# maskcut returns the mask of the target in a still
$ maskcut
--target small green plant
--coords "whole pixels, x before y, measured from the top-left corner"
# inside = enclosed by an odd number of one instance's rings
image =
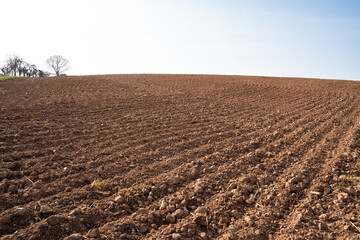
[[[258,178],[259,184],[260,182],[260,184],[261,189],[264,185],[263,179],[262,178]],[[257,182],[257,184],[258,184],[258,183]]]
[[[95,180],[91,183],[91,188],[94,189],[99,189],[101,185],[101,180],[97,179]]]

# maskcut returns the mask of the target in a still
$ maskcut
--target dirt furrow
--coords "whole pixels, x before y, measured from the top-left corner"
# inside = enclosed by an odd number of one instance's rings
[[[360,84],[349,81],[332,81],[313,79],[195,75],[151,75],[118,75],[74,77],[21,79],[0,83],[2,107],[0,113],[0,205],[3,210],[0,214],[1,239],[61,239],[74,233],[86,234],[87,238],[102,239],[223,239],[250,238],[262,239],[306,236],[310,238],[331,238],[343,236],[353,240],[357,233],[360,189],[358,189],[360,165],[358,161],[360,150],[358,139],[360,132],[357,124],[359,112],[358,99]]]
[[[66,126],[66,125],[61,127],[61,133],[67,133],[70,137],[72,133],[73,132],[68,130],[71,130],[74,126],[74,125],[78,127],[77,124],[72,124],[72,126]],[[30,137],[42,137],[39,139],[41,139],[49,145],[51,141],[51,139],[44,139],[44,137],[55,135],[60,135],[56,132],[52,132],[51,134],[47,134],[47,136],[42,136],[30,135]],[[109,135],[111,136],[112,134],[101,129],[97,129],[97,132],[87,137],[90,138],[96,134],[101,135]],[[88,128],[92,129],[95,127],[96,129],[96,123],[99,120],[95,119],[94,120],[87,123]],[[31,146],[30,142],[26,142],[22,137],[22,140],[23,146],[27,146],[28,149],[35,149]],[[244,112],[241,113],[246,114],[247,114],[251,112],[254,114],[254,108],[252,108],[248,107]],[[148,117],[144,115],[145,123],[147,122],[151,123],[156,119],[148,119]],[[125,122],[121,121],[122,124],[130,124],[130,126],[136,121],[138,122],[138,120],[133,120],[132,122]],[[10,147],[3,150],[12,151],[18,151],[18,149],[14,149]],[[60,138],[54,138],[55,142],[57,142],[62,139]],[[176,116],[173,116],[173,118],[181,121],[184,122]],[[106,122],[106,126],[111,126],[111,123]],[[73,139],[77,141],[81,140],[78,138]],[[89,125],[92,121],[95,125]],[[190,116],[189,122],[193,121]],[[278,105],[278,102],[275,102],[274,105]],[[59,143],[59,145],[64,145],[64,143]],[[134,126],[139,128],[138,124]],[[9,141],[9,137],[7,137],[7,141]],[[225,109],[229,107],[225,106],[224,106]],[[172,119],[169,121],[173,123]],[[68,138],[66,139],[70,140],[72,139]],[[12,147],[16,147],[17,145],[16,145]],[[270,107],[272,106],[268,106],[266,107]],[[32,141],[34,140],[30,140],[28,141]],[[29,129],[25,129],[28,130],[29,132]],[[219,118],[222,116],[218,117]],[[117,139],[112,139],[115,140]]]
[[[303,199],[303,194],[311,184],[311,180],[316,176],[310,176],[306,173],[310,172],[317,173],[313,170],[320,168],[318,165],[308,164],[303,162],[312,162],[312,161],[321,162],[325,157],[321,155],[325,152],[325,145],[332,142],[327,139],[335,140],[330,137],[340,132],[346,133],[342,129],[335,126],[324,135],[324,131],[320,131],[323,136],[319,138],[317,146],[310,151],[306,151],[306,154],[301,154],[299,157],[301,161],[297,161],[291,162],[291,167],[282,167],[286,171],[282,172],[277,169],[273,176],[283,180],[284,176],[293,176],[286,180],[287,184],[284,185],[284,180],[278,181],[281,185],[275,183],[262,190],[264,194],[258,194],[257,204],[252,209],[248,209],[245,217],[254,216],[252,220],[254,223],[248,227],[246,231],[239,231],[238,236],[243,238],[250,237],[263,237],[276,231],[279,228],[271,222],[272,216],[277,216],[280,222],[288,213],[294,211],[288,208],[288,206],[294,206],[296,199]],[[345,113],[340,109],[336,117],[340,119],[345,115],[352,111],[352,115],[357,115],[353,103],[352,106],[350,105]],[[238,223],[237,229],[242,228],[248,224],[242,218]],[[296,194],[294,194],[293,190],[289,191],[294,181],[294,186],[299,185]],[[309,165],[315,168],[313,169],[309,169]],[[268,164],[277,164],[270,161]],[[231,235],[232,230],[226,233]],[[267,192],[270,187],[272,192]],[[305,170],[301,170],[303,166],[305,166]],[[324,127],[328,127],[325,122]],[[299,176],[303,180],[298,180]],[[256,229],[261,229],[261,231],[256,231]],[[285,222],[283,226],[287,226]],[[353,102],[349,101],[350,104]]]
[[[252,191],[254,191],[252,195],[254,196],[255,188],[256,190],[256,184],[254,188],[254,186],[249,186],[249,183],[255,184],[255,183],[260,180],[257,179],[263,179],[263,185],[266,181],[270,181],[267,179],[272,179],[276,176],[267,176],[267,174],[263,175],[265,174],[260,175],[255,173],[256,174],[249,174],[249,176],[244,175],[240,181],[244,184],[248,184],[247,187],[253,189]],[[223,201],[226,207],[232,207],[228,205],[230,204],[226,204],[227,199],[233,195],[233,194],[229,192],[226,192],[222,194],[220,193],[220,197],[211,197],[211,199],[216,199],[211,201],[210,201],[209,205],[210,207],[209,208],[215,209],[218,208],[213,206],[222,206],[221,201]],[[228,212],[227,217],[228,215],[228,219],[235,216],[231,216],[233,215],[237,215],[238,218],[240,214],[240,216],[244,213],[239,208],[232,206],[236,209],[231,212],[236,212],[236,214],[235,213],[231,214],[228,210],[228,208],[222,208],[220,212],[219,210],[218,212],[220,216],[217,216],[217,220],[226,219],[226,217],[224,217],[224,212]],[[255,199],[250,194],[250,197],[248,196],[249,199],[244,204],[243,196],[236,196],[233,198],[237,198],[241,199],[237,201],[231,201],[230,200],[231,204],[241,205],[245,204],[245,205],[249,204],[251,205]],[[266,166],[262,166],[263,163],[259,162],[260,168],[265,168],[266,170]],[[169,232],[173,232],[174,229],[171,230],[167,229],[168,234]],[[255,168],[255,172],[259,172],[259,168]],[[259,176],[257,177],[253,177],[257,175]],[[176,227],[177,231],[179,231],[178,227],[177,229]],[[187,218],[191,218],[193,217],[189,217]],[[211,204],[214,203],[215,201],[215,204]],[[247,167],[250,168],[250,166]],[[249,193],[246,194],[249,195]],[[224,224],[224,222],[221,223]],[[225,196],[225,201],[224,199]],[[219,201],[220,198],[220,203]]]

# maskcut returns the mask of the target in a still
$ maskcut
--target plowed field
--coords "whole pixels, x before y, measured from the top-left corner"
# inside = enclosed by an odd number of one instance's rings
[[[193,75],[107,75],[97,76],[10,79],[0,84],[0,211],[0,239],[238,239],[360,239],[360,82],[310,79]]]

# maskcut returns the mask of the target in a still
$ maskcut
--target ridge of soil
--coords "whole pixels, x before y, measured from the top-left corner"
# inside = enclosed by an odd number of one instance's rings
[[[359,102],[360,82],[333,80],[239,76],[134,74],[130,75],[114,75],[40,78],[19,78],[0,83],[0,239],[266,239],[360,239],[360,107]]]

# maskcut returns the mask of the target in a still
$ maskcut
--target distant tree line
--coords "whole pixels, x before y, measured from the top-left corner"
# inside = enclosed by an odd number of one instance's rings
[[[37,68],[36,65],[27,63],[20,57],[16,55],[11,55],[13,56],[9,56],[5,62],[5,66],[1,67],[0,70],[3,74],[3,75],[14,76],[37,77],[46,77],[50,76],[50,72],[44,71]],[[55,55],[48,58],[46,64],[49,68],[53,70],[56,76],[64,75],[64,72],[70,69],[69,61],[59,55]]]
[[[35,64],[30,64],[26,62],[20,57],[16,55],[12,55],[4,62],[6,62],[5,66],[4,66],[0,68],[1,71],[4,75],[15,76],[38,77],[46,77],[50,75],[50,73],[49,72],[38,69]]]

